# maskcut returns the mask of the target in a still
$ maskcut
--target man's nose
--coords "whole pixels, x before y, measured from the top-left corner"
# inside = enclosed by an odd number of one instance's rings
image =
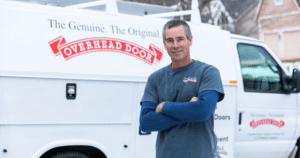
[[[175,49],[179,47],[178,42],[176,41],[174,41],[173,48]]]

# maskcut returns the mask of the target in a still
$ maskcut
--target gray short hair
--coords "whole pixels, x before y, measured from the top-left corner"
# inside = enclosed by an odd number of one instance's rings
[[[166,23],[163,28],[162,35],[163,33],[163,40],[166,41],[165,30],[168,29],[169,29],[176,26],[183,25],[185,28],[187,39],[190,39],[191,33],[190,27],[189,26],[186,22],[182,20],[178,20],[174,19],[175,20],[171,20]]]

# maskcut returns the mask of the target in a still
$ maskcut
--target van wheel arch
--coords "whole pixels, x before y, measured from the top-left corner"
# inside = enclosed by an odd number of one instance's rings
[[[71,146],[57,147],[50,150],[49,150],[43,154],[40,158],[55,158],[55,157],[67,154],[76,154],[80,157],[81,156],[88,156],[88,158],[107,158],[105,154],[103,152],[96,148],[91,146],[81,146],[77,145],[79,146]],[[69,157],[64,157],[67,158]],[[63,156],[62,158],[64,158]]]

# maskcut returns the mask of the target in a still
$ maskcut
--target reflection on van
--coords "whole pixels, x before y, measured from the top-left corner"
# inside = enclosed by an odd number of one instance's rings
[[[245,44],[238,44],[238,50],[240,58],[241,69],[244,86],[244,91],[247,92],[263,92],[278,93],[282,92],[282,86],[280,82],[280,69],[278,65],[274,60],[266,51],[264,48],[258,46]]]

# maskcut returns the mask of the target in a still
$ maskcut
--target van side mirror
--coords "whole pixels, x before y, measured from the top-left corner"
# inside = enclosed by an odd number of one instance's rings
[[[292,89],[292,87],[290,83],[291,83],[292,78],[284,73],[284,71],[282,71],[282,77],[283,91],[284,94],[290,94],[292,91],[291,87]]]
[[[300,91],[300,71],[298,69],[294,68],[293,71],[291,83],[291,92],[294,93],[299,93]]]

